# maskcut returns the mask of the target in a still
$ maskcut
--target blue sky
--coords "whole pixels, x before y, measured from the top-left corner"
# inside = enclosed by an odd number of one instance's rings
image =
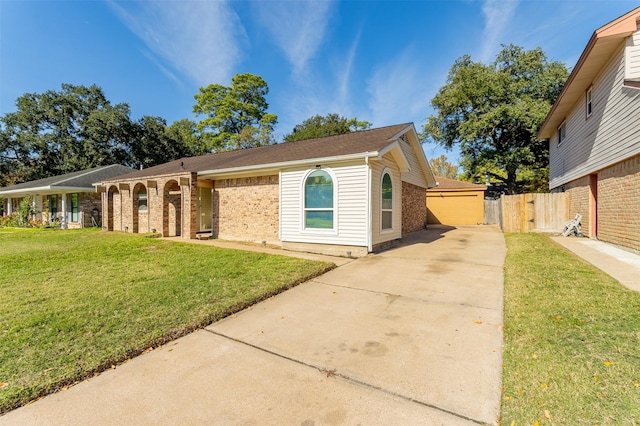
[[[198,89],[212,83],[229,85],[233,74],[248,72],[262,76],[269,84],[269,111],[278,115],[277,133],[281,136],[291,131],[294,125],[315,114],[336,113],[369,121],[376,127],[412,121],[419,131],[431,111],[430,100],[445,81],[447,73],[455,59],[467,53],[477,61],[491,62],[502,45],[512,43],[529,49],[541,46],[550,59],[562,61],[572,68],[594,30],[639,5],[637,1],[563,0],[333,1],[194,1],[0,0],[0,116],[15,110],[15,101],[20,95],[60,89],[62,83],[99,85],[112,103],[127,102],[135,119],[151,114],[165,118],[169,124],[182,118],[198,119],[191,112]],[[428,145],[424,148],[429,158],[444,153],[454,161],[458,154]]]

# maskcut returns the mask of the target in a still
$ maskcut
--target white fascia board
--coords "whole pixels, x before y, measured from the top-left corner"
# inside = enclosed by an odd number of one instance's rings
[[[411,130],[413,130],[413,132],[417,134],[415,128],[413,124],[409,124],[406,128],[402,129],[401,131],[389,138],[390,142],[391,140],[395,140],[399,138],[404,134]]]
[[[406,173],[411,170],[409,162],[401,148],[400,144],[397,140],[392,143],[384,148],[379,152],[377,157],[380,162],[383,156],[389,152],[394,158],[400,169],[401,173]]]
[[[40,187],[25,189],[20,189],[4,191],[0,191],[0,196],[7,196],[11,195],[16,196],[24,196],[36,193],[48,193],[52,194],[64,192],[93,192],[95,188],[79,187],[50,186],[43,186],[45,187]]]
[[[271,172],[278,171],[285,168],[300,166],[352,161],[354,160],[374,157],[378,156],[379,152],[365,152],[340,156],[316,158],[301,160],[297,160],[275,163],[250,166],[243,166],[224,169],[220,169],[208,170],[197,172],[197,177],[202,177],[222,175],[245,174],[254,174],[257,172]]]

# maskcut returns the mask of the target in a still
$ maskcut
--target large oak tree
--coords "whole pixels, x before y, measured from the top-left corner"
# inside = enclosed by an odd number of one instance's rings
[[[0,187],[42,178],[64,174],[102,165],[121,164],[136,167],[148,167],[192,154],[198,142],[196,136],[185,136],[188,132],[180,133],[180,123],[167,129],[165,120],[159,117],[144,116],[138,121],[131,120],[129,106],[125,103],[111,104],[100,87],[63,84],[60,91],[51,90],[41,93],[26,93],[16,100],[16,111],[0,116]]]
[[[518,176],[528,176],[533,171],[543,170],[548,164],[548,142],[536,138],[537,131],[560,92],[568,76],[568,71],[561,62],[549,61],[541,49],[526,50],[517,46],[504,46],[493,63],[487,65],[472,61],[470,56],[466,55],[456,60],[449,72],[446,83],[431,101],[436,114],[429,117],[423,129],[425,136],[447,147],[459,146],[462,158],[461,163],[465,169],[466,178],[482,177],[487,174],[505,182],[509,193],[515,193],[528,182],[518,181]]]

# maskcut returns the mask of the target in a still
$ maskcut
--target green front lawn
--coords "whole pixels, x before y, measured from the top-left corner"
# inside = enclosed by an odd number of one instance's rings
[[[547,236],[538,234],[506,234],[508,250],[505,268],[504,342],[502,425],[640,425],[640,294],[626,288],[612,278],[553,242]]]
[[[293,258],[166,241],[137,235],[89,230],[40,230],[0,229],[0,413],[94,374],[144,351],[201,327],[330,269],[335,265]]]

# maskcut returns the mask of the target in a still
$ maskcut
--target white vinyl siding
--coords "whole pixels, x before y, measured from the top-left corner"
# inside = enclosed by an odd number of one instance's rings
[[[640,80],[640,25],[637,32],[627,39],[625,51],[625,78],[632,80]]]
[[[386,154],[381,161],[374,161],[370,162],[372,170],[372,188],[371,192],[372,202],[372,237],[373,245],[379,244],[388,241],[401,238],[402,218],[402,181],[400,178],[400,172],[398,167],[390,154]],[[384,171],[388,171],[392,179],[392,183],[394,191],[393,202],[393,228],[390,230],[382,230],[381,217],[381,189],[382,175]]]
[[[335,178],[333,190],[337,192],[334,210],[335,230],[324,230],[304,229],[303,196],[303,181],[311,168],[298,168],[281,171],[281,240],[287,242],[297,242],[363,246],[367,246],[367,180],[368,170],[363,160],[356,163],[333,165],[329,164],[323,165],[323,169],[329,169]]]
[[[640,90],[622,86],[626,75],[624,54],[626,50],[623,45],[613,56],[611,60],[593,82],[592,96],[593,110],[589,120],[585,120],[586,112],[586,93],[576,104],[566,120],[566,139],[561,145],[557,144],[557,134],[550,140],[550,189],[555,188],[579,178],[590,174],[628,158],[640,154]]]
[[[420,187],[427,188],[427,182],[423,171],[421,167],[415,151],[413,150],[418,149],[422,150],[421,144],[415,144],[401,140],[399,141],[403,152],[407,159],[411,170],[407,173],[402,173],[402,180]]]

